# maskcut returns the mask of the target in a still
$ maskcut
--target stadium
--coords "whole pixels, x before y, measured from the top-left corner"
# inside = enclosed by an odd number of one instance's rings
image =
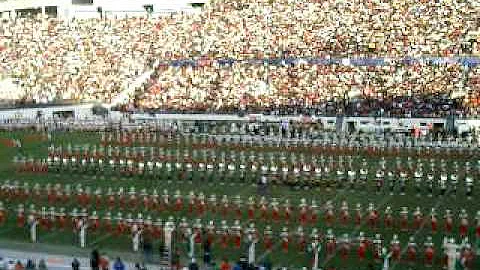
[[[346,269],[420,269],[480,269],[480,202],[476,185],[480,176],[480,1],[455,0],[444,1],[242,0],[115,1],[103,0],[0,0],[0,268],[11,269],[208,269]]]

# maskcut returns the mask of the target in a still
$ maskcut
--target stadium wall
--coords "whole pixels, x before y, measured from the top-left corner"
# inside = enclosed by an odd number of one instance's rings
[[[23,108],[9,109],[0,110],[0,120],[4,121],[7,120],[23,120],[27,121],[31,120],[33,121],[40,116],[45,119],[51,119],[55,117],[55,115],[60,116],[63,114],[74,116],[69,118],[82,119],[86,119],[94,117],[92,109],[96,104],[82,104],[80,105],[54,106],[40,107]]]
[[[243,116],[231,114],[153,114],[137,113],[126,115],[117,111],[110,111],[105,121],[124,121],[127,119],[135,123],[142,123],[160,121],[186,121],[190,122],[197,121],[223,121],[246,122],[267,122],[278,123],[294,121],[295,122],[305,122],[320,123],[324,129],[333,131],[339,129],[345,131],[358,131],[369,133],[391,131],[389,132],[407,133],[416,128],[422,132],[426,133],[433,129],[445,129],[447,124],[447,119],[441,118],[395,118],[373,117],[337,117],[315,116],[311,117],[301,116],[274,116],[258,114],[248,114]],[[73,119],[77,121],[96,119],[100,117],[94,114],[93,108],[100,105],[91,103],[89,104],[24,108],[8,109],[0,110],[0,121],[5,122],[8,120],[27,121],[36,121],[40,115],[45,121],[57,118]],[[480,131],[480,119],[455,119],[455,130],[459,133],[465,133],[476,129]],[[102,106],[108,109],[108,106],[104,105]],[[343,121],[338,124],[337,121]]]

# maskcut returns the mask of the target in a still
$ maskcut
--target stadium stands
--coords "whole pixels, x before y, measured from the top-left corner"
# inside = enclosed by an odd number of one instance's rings
[[[156,19],[136,18],[99,20],[93,19],[68,21],[33,19],[19,19],[2,23],[0,30],[3,40],[0,45],[3,62],[0,66],[1,73],[16,78],[25,93],[21,99],[25,102],[50,103],[57,100],[110,101],[157,60],[162,63],[145,87],[140,88],[130,101],[139,109],[236,112],[240,110],[276,112],[280,114],[308,113],[313,114],[334,114],[346,111],[353,115],[377,114],[379,109],[394,116],[442,116],[453,113],[461,116],[478,114],[478,55],[479,51],[478,32],[479,13],[475,1],[429,1],[424,3],[415,1],[302,1],[241,1],[230,0],[208,2],[200,14],[174,14]],[[436,107],[442,107],[444,112],[434,113]]]

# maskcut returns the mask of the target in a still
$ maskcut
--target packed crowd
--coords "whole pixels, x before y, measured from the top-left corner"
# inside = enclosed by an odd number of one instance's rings
[[[98,19],[65,21],[39,18],[33,19],[18,18],[14,20],[4,20],[0,25],[0,57],[2,61],[0,65],[0,74],[14,79],[25,93],[18,102],[27,103],[52,103],[66,100],[79,101],[110,101],[120,91],[142,73],[151,61],[152,51],[161,44],[152,42],[157,39],[157,35],[145,34],[153,26],[153,22],[138,18],[103,21]]]
[[[279,115],[286,114],[333,115],[340,111],[357,116],[377,115],[382,108],[386,115],[406,117],[411,116],[423,116],[432,117],[445,116],[453,113],[459,115],[478,115],[478,79],[480,75],[478,68],[469,69],[459,64],[423,65],[370,66],[318,65],[301,63],[289,65],[271,66],[245,64],[223,65],[207,65],[199,67],[185,66],[177,67],[162,65],[152,77],[148,88],[140,93],[137,105],[141,107],[185,111],[224,111],[231,112],[239,110],[270,113]],[[456,100],[450,99],[453,92],[459,92],[467,98]]]
[[[373,115],[385,112],[393,116],[445,116],[450,114],[476,116],[479,112],[478,82],[480,74],[478,66],[465,66],[460,62],[407,64],[399,60],[408,57],[420,58],[425,56],[444,57],[461,56],[470,57],[479,54],[478,28],[480,11],[476,2],[460,0],[419,2],[415,1],[310,1],[272,0],[253,1],[224,0],[207,2],[202,13],[195,14],[174,14],[156,19],[137,18],[64,22],[21,19],[3,23],[0,30],[4,40],[0,53],[4,60],[0,67],[0,73],[9,73],[19,80],[26,93],[24,99],[28,101],[45,102],[68,99],[109,101],[157,59],[162,63],[147,82],[131,96],[128,108],[192,112],[260,112],[278,114],[334,114],[347,112],[351,115]],[[371,63],[361,66],[352,65],[346,61],[332,65],[285,61],[285,59],[327,59],[333,57],[344,58],[387,57],[386,65],[375,66]],[[187,65],[174,65],[170,61],[191,60]]]
[[[273,5],[268,1],[249,1],[242,3],[235,1],[213,1],[202,14],[182,18],[181,22],[174,18],[160,26],[160,35],[164,41],[162,58],[172,60],[198,57],[197,63],[180,66],[165,65],[160,66],[145,89],[138,93],[136,103],[138,107],[186,112],[207,111],[218,111],[229,112],[248,111],[278,114],[334,114],[347,111],[350,115],[367,115],[378,114],[381,109],[394,116],[413,116],[478,115],[478,68],[471,69],[456,63],[410,65],[391,60],[386,66],[352,66],[347,63],[326,66],[322,64],[280,62],[272,65],[263,61],[252,63],[253,59],[322,58],[327,56],[355,57],[403,57],[469,55],[478,51],[477,41],[470,34],[479,22],[473,12],[477,7],[463,1],[418,3],[413,1],[403,2],[355,2],[348,3],[339,1],[305,2],[280,1]],[[452,101],[451,97],[453,92],[461,92],[460,102]],[[236,61],[210,61],[218,58]],[[357,97],[361,100],[350,102]]]
[[[478,49],[477,41],[466,39],[467,35],[478,28],[478,7],[474,2],[461,0],[447,1],[425,1],[421,3],[414,1],[329,1],[255,0],[241,1],[233,0],[208,2],[204,12],[198,15],[184,17],[180,20],[176,17],[160,23],[160,37],[164,44],[161,56],[169,59],[190,58],[194,56],[207,56],[211,58],[227,58],[240,59],[294,57],[323,57],[327,55],[339,55],[347,57],[369,54],[380,56],[398,57],[427,55],[442,56],[468,54]]]

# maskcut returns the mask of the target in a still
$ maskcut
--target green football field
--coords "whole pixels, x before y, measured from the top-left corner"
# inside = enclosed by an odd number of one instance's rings
[[[29,182],[31,188],[36,182],[42,185],[55,183],[88,186],[93,190],[100,186],[104,192],[111,186],[115,192],[120,187],[124,187],[126,191],[133,186],[139,191],[145,187],[150,193],[155,187],[160,193],[166,188],[172,196],[177,189],[185,196],[191,191],[202,192],[208,196],[216,193],[218,201],[225,193],[230,199],[239,194],[245,202],[249,196],[257,196],[257,187],[251,183],[256,179],[251,177],[250,182],[244,183],[229,178],[213,179],[201,182],[199,174],[194,174],[193,181],[181,180],[174,177],[170,181],[163,175],[156,177],[126,177],[108,173],[103,174],[62,172],[44,174],[16,173],[12,161],[15,156],[47,158],[49,144],[62,145],[100,145],[101,137],[99,133],[89,132],[55,132],[51,134],[51,142],[41,138],[40,133],[28,131],[17,131],[13,132],[0,132],[0,140],[18,139],[23,143],[21,148],[9,147],[4,143],[0,149],[0,180]],[[296,189],[281,185],[273,185],[269,187],[269,197],[276,197],[282,202],[288,197],[294,206],[299,204],[301,198],[315,199],[319,205],[330,199],[338,210],[342,201],[347,201],[353,218],[355,204],[361,203],[364,211],[370,202],[374,204],[382,215],[386,206],[391,206],[397,218],[401,207],[408,207],[411,215],[417,206],[421,207],[423,214],[427,218],[432,207],[437,209],[440,230],[437,234],[432,235],[436,252],[434,269],[439,269],[442,256],[441,248],[444,236],[442,232],[442,219],[446,209],[451,209],[454,214],[455,225],[453,235],[456,236],[458,231],[458,213],[465,208],[469,216],[470,224],[474,223],[475,214],[480,208],[480,202],[475,196],[473,200],[466,200],[463,184],[459,184],[457,196],[417,196],[412,183],[408,183],[407,194],[402,196],[396,191],[394,195],[390,195],[387,189],[377,194],[373,184],[362,190],[356,190],[319,187],[307,189]],[[331,228],[338,239],[346,232],[351,238],[356,237],[361,230],[372,239],[375,233],[380,233],[388,247],[393,234],[397,234],[404,249],[410,236],[414,236],[419,247],[416,264],[412,265],[402,261],[393,263],[390,269],[432,269],[423,266],[423,244],[430,233],[428,218],[424,227],[417,231],[402,232],[397,229],[384,228],[382,224],[373,231],[365,223],[359,228],[354,226],[352,222],[345,227],[336,222]],[[309,252],[299,253],[294,242],[288,254],[283,253],[278,242],[272,253],[266,253],[261,242],[256,247],[257,261],[268,260],[276,267],[286,266],[290,269],[298,269],[304,266],[310,266],[312,258]],[[127,235],[119,237],[101,232],[88,234],[87,243],[89,248],[97,247],[106,251],[130,252],[131,240]],[[320,257],[320,266],[333,266],[339,269],[370,269],[371,265],[380,270],[381,264],[370,259],[362,262],[357,261],[356,246],[352,246],[348,259],[343,261],[338,254],[332,258],[327,258],[322,250]],[[0,239],[21,242],[28,242],[27,230],[16,227],[15,210],[20,201],[4,202],[9,211],[9,219],[0,230]],[[58,245],[67,251],[72,245],[74,235],[69,229],[64,232],[54,231],[43,231],[39,228],[39,243]],[[400,151],[401,159],[407,164],[407,155],[416,163],[422,161],[427,165],[430,158],[438,159],[443,158],[448,162],[456,160],[462,165],[466,161],[479,159],[471,156],[448,154],[433,157],[429,156],[419,156],[414,152]],[[366,159],[370,165],[377,164],[382,155],[388,162],[394,163],[394,154],[388,153],[371,155],[365,150],[353,155],[353,166],[359,168],[362,158]],[[214,259],[218,262],[223,258],[228,258],[231,262],[238,260],[239,256],[245,254],[246,244],[239,250],[232,247],[222,250],[217,243],[212,252]],[[155,219],[159,217],[164,220],[171,216],[178,220],[184,216],[190,221],[197,219],[186,211],[180,212],[149,212],[138,210],[122,211],[125,217],[126,213],[150,215]],[[287,155],[293,151],[304,154],[307,160],[311,159],[312,153],[311,149],[299,147],[298,149],[258,148],[250,148],[249,151],[271,153],[276,159],[283,154]],[[280,224],[267,222],[277,234],[284,225],[293,233],[298,227],[300,223]],[[183,153],[183,149],[191,147],[189,143],[179,145],[164,143],[163,147],[172,151]],[[215,220],[218,225],[223,218],[218,214],[207,213],[202,219],[204,225],[210,220]],[[34,201],[30,197],[25,205],[33,203],[39,210],[41,206],[50,206],[47,201]],[[222,151],[238,151],[224,145],[212,149],[218,157]],[[324,234],[328,228],[320,215],[319,222],[314,226]],[[267,223],[259,218],[254,222],[261,235]],[[68,213],[73,207],[79,207],[73,202],[67,205],[54,204],[55,208],[65,207]],[[185,264],[186,245],[177,244]],[[474,224],[469,231],[470,242],[475,245]],[[88,212],[95,210],[102,216],[108,209],[92,209]],[[307,236],[311,231],[312,225],[308,224],[304,229]],[[233,224],[234,214],[227,217],[229,225]],[[196,256],[201,260],[201,247],[197,247]],[[338,155],[333,150],[323,156]],[[478,258],[475,263],[476,269],[480,269],[480,264]],[[241,223],[249,224],[246,215]],[[375,171],[370,171],[370,178],[374,177]],[[449,173],[453,172],[453,167],[448,167]],[[121,210],[115,208],[113,215]]]

